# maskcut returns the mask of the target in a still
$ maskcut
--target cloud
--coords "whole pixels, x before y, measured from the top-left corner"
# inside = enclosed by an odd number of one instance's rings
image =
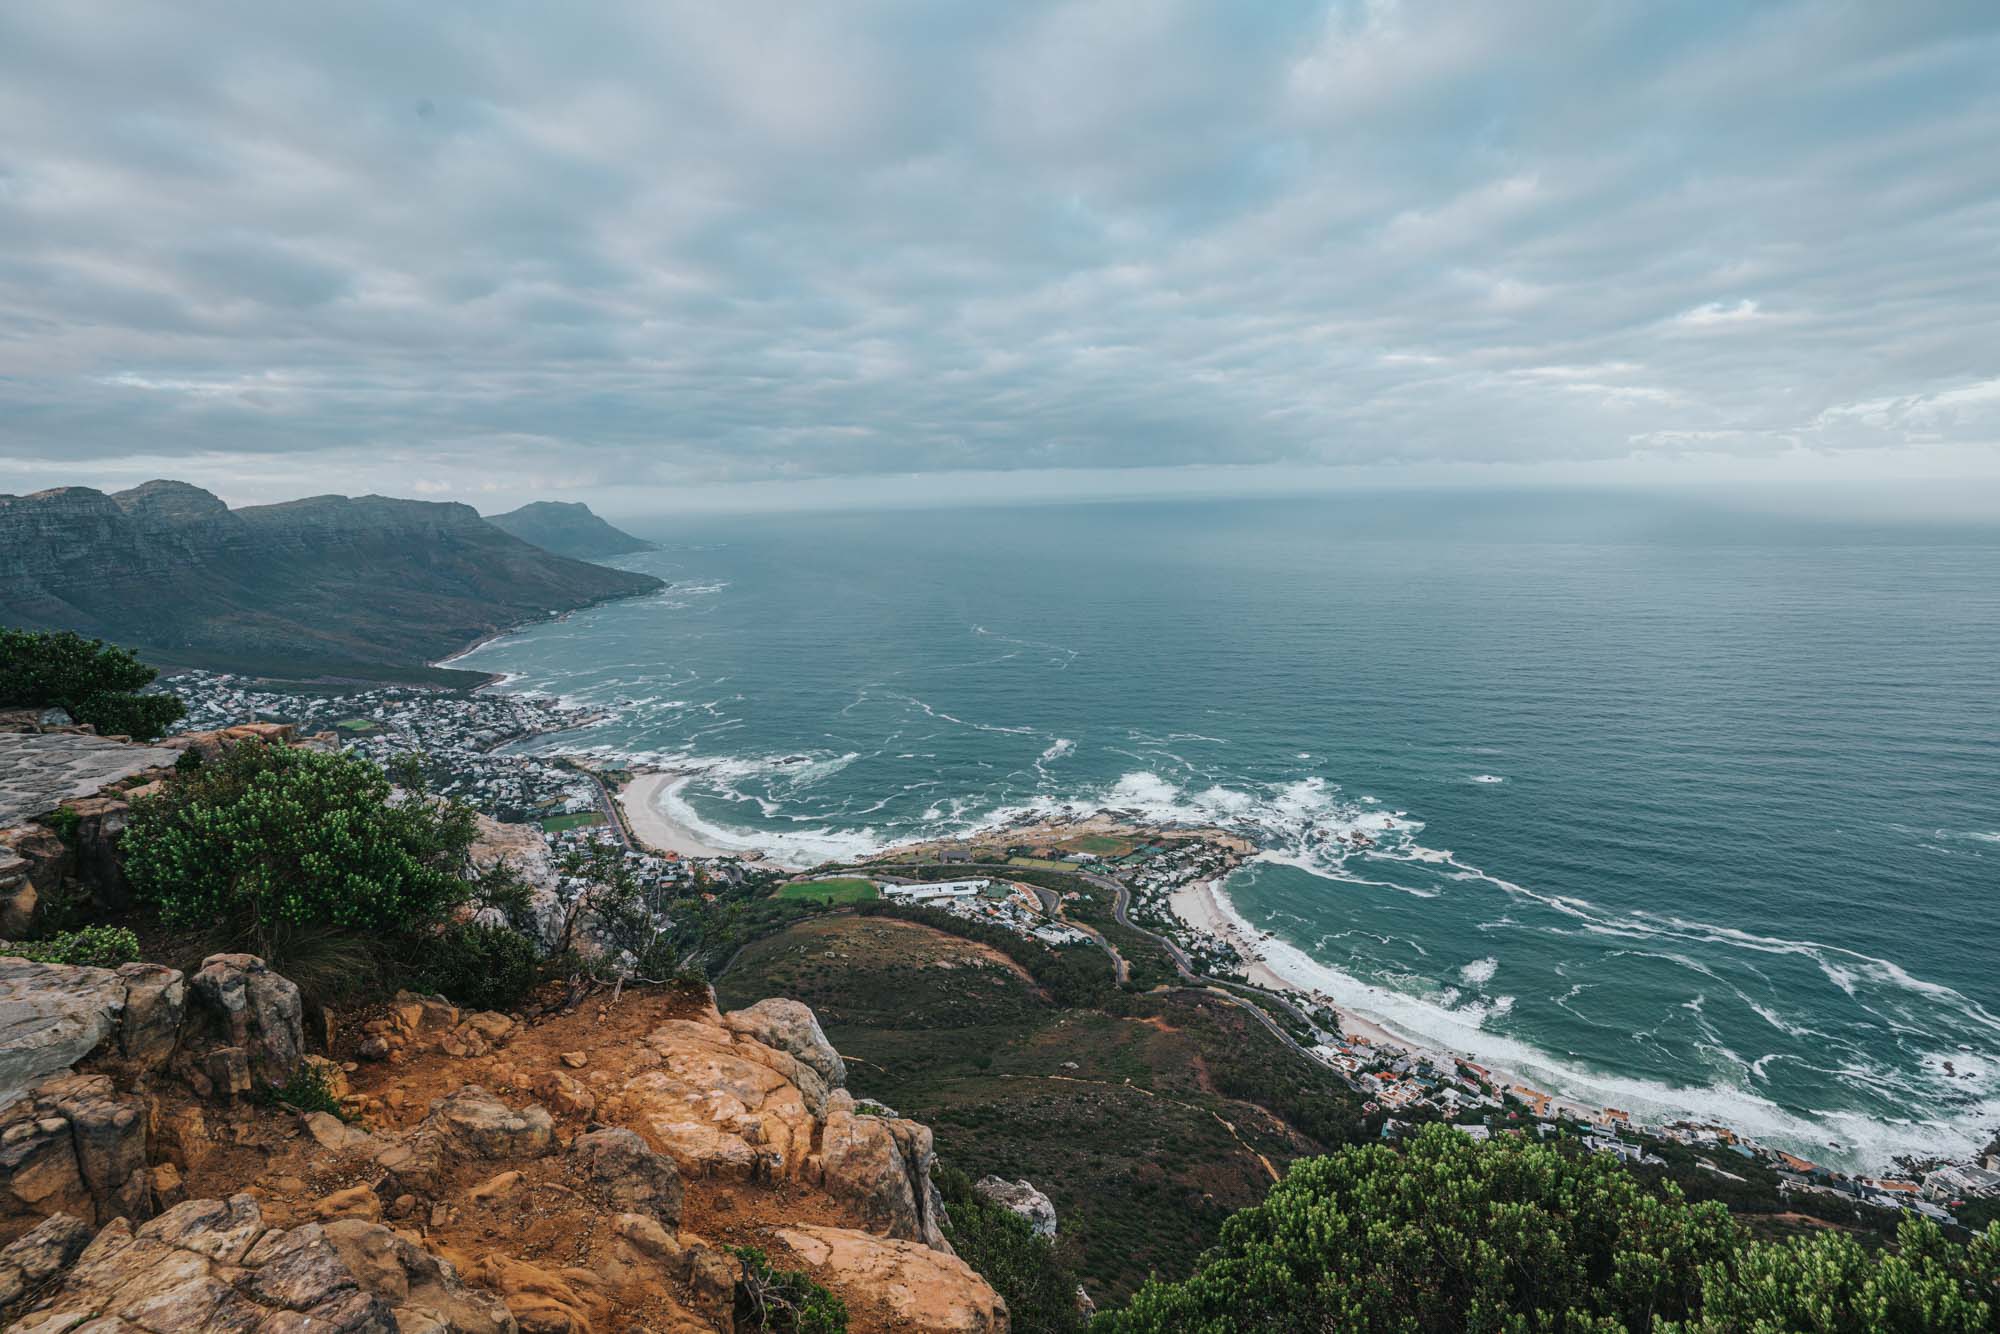
[[[0,473],[25,485],[129,478],[145,466],[246,498],[368,488],[475,496],[504,477],[542,488],[659,487],[1052,469],[1580,466],[1634,453],[1858,452],[1889,473],[1913,445],[1993,450],[2000,241],[2000,98],[1991,85],[2000,27],[1976,7],[1807,5],[1664,11],[1559,0],[1524,6],[1373,0],[1255,6],[1104,0],[944,9],[888,2],[829,7],[628,0],[555,13],[519,4],[132,7],[78,0],[0,8]]]

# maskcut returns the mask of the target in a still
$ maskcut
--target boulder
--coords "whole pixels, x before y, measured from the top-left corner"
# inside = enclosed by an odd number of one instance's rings
[[[272,1085],[284,1085],[298,1069],[304,1048],[301,999],[296,985],[268,968],[262,959],[249,954],[220,954],[207,957],[191,981],[197,1011],[220,1046],[241,1049],[251,1077]]]
[[[134,1076],[145,1077],[165,1069],[175,1051],[185,1018],[187,988],[182,972],[164,965],[140,962],[123,965],[116,970],[125,987],[125,1003],[119,1030],[119,1055],[121,1064]]]
[[[769,1047],[789,1053],[812,1069],[829,1090],[845,1088],[846,1074],[843,1060],[826,1037],[811,1009],[795,999],[770,998],[724,1015],[724,1022],[732,1031],[746,1035]]]
[[[10,956],[0,958],[0,1107],[17,1099],[41,1079],[83,1060],[119,1029],[126,1001],[126,982],[113,970],[37,963]]]
[[[553,1146],[553,1121],[547,1110],[533,1103],[517,1112],[483,1088],[467,1084],[437,1102],[417,1132],[435,1134],[462,1156],[507,1161],[535,1158],[547,1154]]]
[[[678,1228],[684,1196],[679,1173],[673,1162],[655,1151],[635,1132],[620,1128],[604,1128],[578,1136],[568,1151],[579,1173],[609,1207],[623,1214],[644,1214],[656,1219],[667,1228]]]
[[[909,1241],[884,1238],[864,1232],[821,1226],[777,1228],[773,1235],[796,1255],[808,1274],[861,1311],[880,1307],[885,1327],[917,1334],[1006,1334],[1010,1321],[1005,1303],[983,1278],[955,1256]]]
[[[91,1228],[82,1219],[66,1214],[55,1214],[0,1251],[0,1308],[5,1308],[58,1274],[78,1256],[91,1239]]]
[[[356,1219],[267,1231],[254,1199],[242,1194],[228,1201],[200,1200],[180,1205],[138,1228],[117,1219],[81,1248],[73,1228],[45,1238],[40,1252],[55,1259],[61,1282],[10,1329],[25,1334],[203,1331],[256,1331],[260,1334],[406,1334],[419,1329],[442,1334],[516,1334],[517,1326],[498,1299],[468,1290],[448,1263],[378,1224]],[[16,1255],[10,1246],[0,1266]]]
[[[1053,1239],[1057,1230],[1057,1218],[1054,1206],[1046,1195],[1026,1180],[1009,1181],[997,1176],[986,1176],[974,1184],[975,1193],[984,1201],[1014,1213],[1027,1221],[1036,1236]]]
[[[867,1224],[893,1238],[914,1240],[935,1249],[949,1250],[940,1228],[941,1209],[929,1176],[935,1160],[930,1129],[916,1122],[856,1113],[851,1095],[840,1089],[831,1096],[822,1135],[821,1160],[824,1187],[830,1195],[856,1203]]]

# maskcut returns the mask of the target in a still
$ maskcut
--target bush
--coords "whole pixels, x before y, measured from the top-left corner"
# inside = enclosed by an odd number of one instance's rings
[[[289,929],[326,927],[381,936],[410,935],[437,922],[465,893],[466,853],[473,836],[473,815],[461,805],[430,800],[419,790],[392,804],[390,781],[380,768],[359,757],[246,740],[197,770],[174,773],[163,792],[137,801],[121,844],[127,873],[142,899],[156,905],[169,927],[217,926],[237,943],[271,958],[271,946]]]
[[[422,941],[418,974],[423,990],[442,995],[469,1009],[504,1010],[513,1009],[537,982],[539,967],[534,943],[522,933],[504,926],[460,923]]]
[[[743,1270],[736,1287],[735,1327],[742,1330],[761,1330],[776,1334],[845,1334],[849,1324],[844,1302],[799,1270],[775,1271],[762,1251],[753,1247],[733,1246],[728,1249],[740,1262]]]
[[[155,740],[186,712],[182,702],[173,694],[136,694],[155,679],[157,672],[139,661],[129,650],[68,632],[43,632],[0,628],[0,708],[61,708],[74,723],[92,725],[102,734],[123,734],[145,741]]]
[[[1445,1126],[1426,1126],[1401,1152],[1376,1144],[1297,1163],[1261,1204],[1234,1214],[1194,1274],[1182,1282],[1148,1282],[1125,1310],[1098,1317],[1097,1334],[1203,1334],[1272,1329],[1379,1331],[1622,1331],[1693,1334],[1804,1330],[1833,1334],[1894,1330],[1915,1334],[1970,1334],[1993,1329],[2000,1290],[2000,1238],[1991,1233],[1959,1248],[1928,1222],[1905,1221],[1898,1251],[1872,1255],[1843,1233],[1766,1244],[1751,1242],[1719,1204],[1689,1204],[1670,1183],[1653,1194],[1636,1177],[1600,1155],[1512,1137],[1481,1145]]]
[[[1076,1334],[1087,1326],[1077,1304],[1078,1277],[1050,1240],[1036,1236],[1027,1221],[1011,1211],[979,1200],[967,1175],[940,1162],[933,1170],[933,1179],[947,1205],[945,1235],[960,1258],[981,1275],[1007,1303],[1013,1334]]]
[[[266,1084],[252,1095],[252,1100],[264,1106],[289,1106],[303,1113],[324,1112],[343,1120],[347,1119],[341,1109],[326,1068],[311,1061],[303,1061],[284,1086]]]
[[[123,927],[89,926],[77,930],[64,932],[44,940],[27,942],[0,942],[0,953],[43,963],[113,968],[125,963],[136,962],[140,957],[139,943],[133,932]]]

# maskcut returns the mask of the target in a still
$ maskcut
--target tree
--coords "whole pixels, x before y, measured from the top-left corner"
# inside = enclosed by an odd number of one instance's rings
[[[186,712],[181,700],[172,694],[138,694],[158,673],[138,660],[129,650],[70,632],[41,632],[18,629],[0,629],[0,708],[60,708],[76,724],[89,724],[105,735],[128,735],[143,741],[155,740]]]
[[[372,935],[406,935],[434,925],[467,894],[467,852],[474,834],[473,812],[458,804],[431,798],[418,787],[393,800],[391,782],[379,767],[358,756],[245,740],[211,763],[174,775],[160,794],[137,800],[121,845],[127,873],[141,897],[155,904],[170,926],[220,926],[242,944],[263,953],[287,929],[321,927]]]
[[[1431,1125],[1399,1151],[1376,1144],[1297,1163],[1261,1204],[1233,1215],[1195,1273],[1182,1282],[1148,1282],[1125,1309],[1098,1318],[1097,1334],[1213,1334],[1248,1330],[1435,1331],[1631,1331],[1635,1334],[1864,1334],[1971,1334],[2000,1328],[2000,1235],[1990,1231],[1967,1246],[1953,1245],[1929,1222],[1906,1221],[1895,1250],[1872,1255],[1844,1233],[1753,1243],[1718,1204],[1689,1204],[1670,1182],[1655,1193],[1608,1157],[1510,1136],[1481,1145],[1447,1126]]]

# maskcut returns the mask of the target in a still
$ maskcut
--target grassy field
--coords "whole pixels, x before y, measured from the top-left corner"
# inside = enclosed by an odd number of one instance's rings
[[[1063,861],[1022,856],[1012,856],[1007,859],[1007,864],[1017,866],[1044,870],[1059,871],[1070,869],[1071,864]]]
[[[338,730],[354,734],[362,734],[369,733],[379,730],[378,725],[371,720],[360,718],[349,718],[338,721],[335,726]]]
[[[541,821],[542,828],[549,832],[559,832],[579,828],[600,826],[606,823],[604,816],[599,812],[594,810],[551,817]]]
[[[814,881],[793,883],[781,887],[773,897],[778,899],[812,901],[830,904],[841,904],[872,900],[880,896],[872,881],[859,877],[833,877]]]
[[[1132,851],[1135,845],[1131,841],[1106,835],[1080,835],[1056,845],[1068,851],[1086,853],[1102,857],[1122,856]]]
[[[1288,1052],[1236,1008],[1196,992],[1112,996],[1104,1008],[1063,1007],[994,950],[894,917],[839,916],[814,918],[751,944],[716,985],[725,1009],[782,994],[808,1003],[848,1062],[850,1087],[933,1127],[942,1159],[976,1177],[991,1173],[1032,1180],[1056,1202],[1062,1234],[1096,1298],[1122,1297],[1151,1272],[1183,1275],[1230,1211],[1261,1198],[1276,1171],[1295,1156],[1322,1151],[1359,1121],[1351,1094],[1322,1071]],[[1324,1139],[1302,1134],[1263,1102],[1318,1121]]]

